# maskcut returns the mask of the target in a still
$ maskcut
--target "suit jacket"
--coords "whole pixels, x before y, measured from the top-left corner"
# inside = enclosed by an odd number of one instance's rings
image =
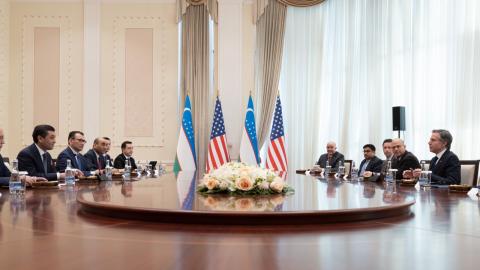
[[[332,157],[331,162],[329,165],[333,168],[331,169],[338,169],[339,164],[340,160],[343,164],[344,162],[344,155],[338,152],[335,152]],[[326,166],[326,162],[328,158],[328,154],[326,153],[321,155],[316,164],[316,165],[320,165],[320,167],[325,168]]]
[[[114,168],[121,169],[123,169],[125,166],[125,161],[126,159],[124,155],[122,154],[120,154],[115,158],[114,163]],[[137,168],[136,163],[133,157],[130,157],[130,163],[132,170],[136,170]]]
[[[3,158],[0,154],[0,186],[7,186],[9,185],[9,181],[11,174],[10,170],[6,167],[3,161]]]
[[[383,161],[377,157],[375,155],[370,161],[367,166],[365,170],[365,171],[369,171],[377,173],[380,173],[382,169]],[[360,171],[366,161],[366,159],[364,159],[360,164],[359,168],[358,166],[359,171]]]
[[[72,168],[75,168],[81,170],[85,176],[89,176],[91,174],[90,169],[91,165],[90,164],[84,156],[79,153],[76,159],[74,153],[70,147],[68,147],[62,151],[58,156],[57,158],[56,167],[57,171],[62,172],[64,172],[67,166],[67,160],[68,158],[71,162]],[[77,162],[78,159],[78,164]]]
[[[396,179],[402,179],[403,177],[403,172],[406,170],[421,168],[418,160],[417,157],[410,152],[409,151],[405,151],[403,155],[392,160],[392,168],[398,170],[396,174]]]
[[[460,162],[458,158],[454,153],[447,149],[438,161],[436,155],[430,162],[430,171],[432,171],[431,182],[435,184],[447,185],[454,184],[461,184],[461,167]]]
[[[105,169],[106,163],[106,162],[108,159],[111,163],[111,159],[109,155],[107,153],[106,157],[102,155],[99,155],[98,160],[100,164],[100,168],[98,167],[97,158],[96,152],[92,149],[90,149],[84,156],[88,163],[90,168],[89,170],[93,171],[99,169]]]
[[[35,144],[33,144],[20,151],[17,157],[19,171],[27,171],[29,176],[45,177],[48,180],[57,180],[57,173],[52,160],[51,156],[47,151],[46,156],[47,166],[47,170],[46,172],[43,166],[42,159],[41,155]]]

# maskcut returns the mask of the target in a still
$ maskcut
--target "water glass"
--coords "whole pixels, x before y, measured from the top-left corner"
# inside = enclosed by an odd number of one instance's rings
[[[431,176],[432,172],[430,171],[422,171],[419,178],[419,183],[421,187],[430,187],[431,181]]]

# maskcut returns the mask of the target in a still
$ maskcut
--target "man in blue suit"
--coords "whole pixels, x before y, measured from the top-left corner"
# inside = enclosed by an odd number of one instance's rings
[[[68,136],[68,147],[63,150],[57,157],[56,168],[58,172],[64,172],[67,166],[67,160],[70,160],[72,168],[78,169],[78,174],[81,175],[89,176],[93,173],[90,170],[90,166],[87,160],[81,153],[83,149],[86,142],[84,135],[81,131],[71,131]]]
[[[43,177],[50,181],[53,180],[65,179],[65,174],[57,172],[53,164],[52,157],[47,151],[53,149],[56,139],[55,129],[49,125],[37,125],[34,129],[32,135],[34,143],[20,151],[17,157],[18,161],[18,166],[20,171],[27,171],[30,176]]]
[[[429,150],[436,155],[431,159],[429,170],[432,171],[431,180],[431,184],[447,185],[456,184],[460,184],[461,180],[461,166],[458,157],[450,149],[453,137],[448,130],[438,129],[432,131],[431,137],[429,141]],[[416,178],[420,176],[421,170],[415,170],[413,174]]]
[[[382,169],[383,161],[377,157],[375,153],[376,149],[374,145],[372,144],[367,144],[363,146],[364,160],[360,163],[359,170],[359,175],[363,177],[366,172],[376,173],[380,173]],[[367,173],[368,176],[371,173]]]
[[[0,186],[7,186],[9,185],[9,181],[11,174],[10,170],[6,167],[3,161],[3,158],[0,153]],[[35,182],[40,181],[46,181],[46,179],[42,178],[33,177],[27,176],[26,179],[27,185],[29,185]],[[4,136],[4,132],[2,128],[0,128],[0,151],[5,143]]]
[[[88,151],[87,152],[84,156],[87,160],[92,171],[94,170],[98,172],[97,173],[101,174],[105,168],[106,164],[106,159],[105,155],[107,151],[108,147],[108,141],[102,137],[99,137],[95,139],[93,144],[93,148]]]

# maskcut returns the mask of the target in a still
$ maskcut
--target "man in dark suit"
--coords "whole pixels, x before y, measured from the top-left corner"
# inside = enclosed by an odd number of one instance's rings
[[[18,166],[20,171],[27,171],[30,176],[42,177],[51,180],[65,179],[65,173],[58,173],[53,165],[52,157],[47,151],[53,149],[55,142],[56,135],[53,127],[49,125],[37,125],[34,130],[32,135],[34,143],[20,151],[17,157],[18,161]]]
[[[461,166],[458,158],[450,149],[453,138],[451,134],[448,130],[439,129],[437,130],[433,130],[428,144],[430,151],[436,155],[430,162],[430,166],[429,170],[432,171],[431,180],[432,184],[446,185],[455,184],[461,184]],[[412,176],[418,177],[420,176],[421,170],[415,170]]]
[[[98,170],[99,174],[100,172],[100,175],[105,168],[106,164],[106,159],[104,155],[106,153],[107,149],[108,141],[106,140],[102,137],[99,137],[95,139],[93,144],[93,148],[88,151],[84,156],[87,159],[90,166],[90,170],[95,171],[93,170]]]
[[[387,172],[388,166],[388,164],[389,160],[392,164],[394,158],[392,146],[392,139],[385,139],[383,142],[382,146],[384,155],[385,155],[385,159],[383,162],[381,172],[382,175],[385,176]]]
[[[106,150],[106,151],[104,155],[105,160],[108,161],[106,160],[110,161],[110,165],[113,165],[113,160],[109,154],[108,153],[110,152],[111,146],[111,139],[108,137],[102,137],[107,141]]]
[[[392,140],[392,147],[395,159],[392,162],[392,169],[397,169],[396,179],[409,178],[408,175],[404,175],[404,173],[409,171],[411,172],[415,169],[420,168],[419,162],[416,156],[412,153],[406,150],[406,147],[402,139],[397,138]]]
[[[363,159],[361,163],[360,162],[359,172],[359,176],[369,175],[370,176],[374,173],[380,173],[382,168],[382,164],[383,164],[382,160],[375,156],[376,147],[372,144],[367,144],[363,146],[364,161]]]
[[[327,151],[327,153],[321,155],[316,164],[316,165],[320,165],[321,168],[325,168],[327,160],[328,160],[329,164],[334,171],[336,171],[341,162],[343,165],[344,161],[344,155],[336,151],[337,150],[336,143],[334,142],[328,142],[326,147]]]
[[[11,174],[10,170],[6,167],[3,161],[3,158],[0,153],[0,186],[8,186],[9,184],[9,179],[11,175]],[[5,142],[4,141],[4,133],[2,128],[0,128],[0,150],[1,150]]]
[[[83,149],[86,142],[84,135],[81,131],[71,131],[68,136],[68,147],[59,154],[57,158],[56,167],[57,171],[64,172],[67,166],[67,160],[71,160],[71,167],[78,170],[80,175],[90,176],[93,173],[89,170],[91,166],[85,157],[80,153]]]
[[[133,151],[133,145],[131,141],[124,141],[121,145],[122,154],[120,154],[115,158],[114,163],[114,168],[121,169],[125,167],[126,160],[129,159],[130,161],[131,169],[136,171],[137,167],[134,158],[132,157]]]
[[[0,186],[8,186],[11,174],[10,170],[6,167],[3,161],[3,158],[0,153]],[[37,177],[26,176],[26,185],[30,185],[35,182],[39,181],[46,181],[46,179]],[[4,132],[2,128],[0,128],[0,151],[5,143],[4,136]]]

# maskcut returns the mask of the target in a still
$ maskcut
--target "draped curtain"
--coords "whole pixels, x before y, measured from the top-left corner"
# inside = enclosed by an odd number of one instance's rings
[[[202,175],[205,169],[205,163],[209,139],[209,119],[211,108],[211,99],[212,95],[210,87],[210,72],[209,23],[209,15],[207,5],[189,5],[182,17],[182,51],[181,56],[182,60],[181,73],[181,94],[182,106],[186,94],[190,95],[192,103],[192,110],[197,158],[197,169],[198,175]]]
[[[288,7],[280,84],[284,115],[287,151],[289,162],[294,169],[311,166],[321,153],[325,152],[325,146],[328,140],[336,140],[339,151],[358,162],[362,159],[362,146],[370,142],[377,146],[377,155],[383,159],[381,147],[383,139],[396,136],[396,132],[392,132],[392,106],[406,106],[406,131],[404,136],[408,150],[412,151],[420,159],[430,159],[433,155],[429,150],[427,143],[432,129],[441,128],[449,129],[455,137],[451,148],[462,159],[479,159],[480,147],[475,138],[480,130],[480,105],[480,37],[480,2],[467,0],[360,0],[356,1],[336,0],[307,8]]]
[[[264,144],[269,132],[277,95],[280,76],[286,14],[286,7],[275,0],[270,0],[269,5],[265,8],[265,12],[260,18],[257,24],[256,34],[257,36],[255,56],[255,108],[256,112],[258,141],[259,148]]]

